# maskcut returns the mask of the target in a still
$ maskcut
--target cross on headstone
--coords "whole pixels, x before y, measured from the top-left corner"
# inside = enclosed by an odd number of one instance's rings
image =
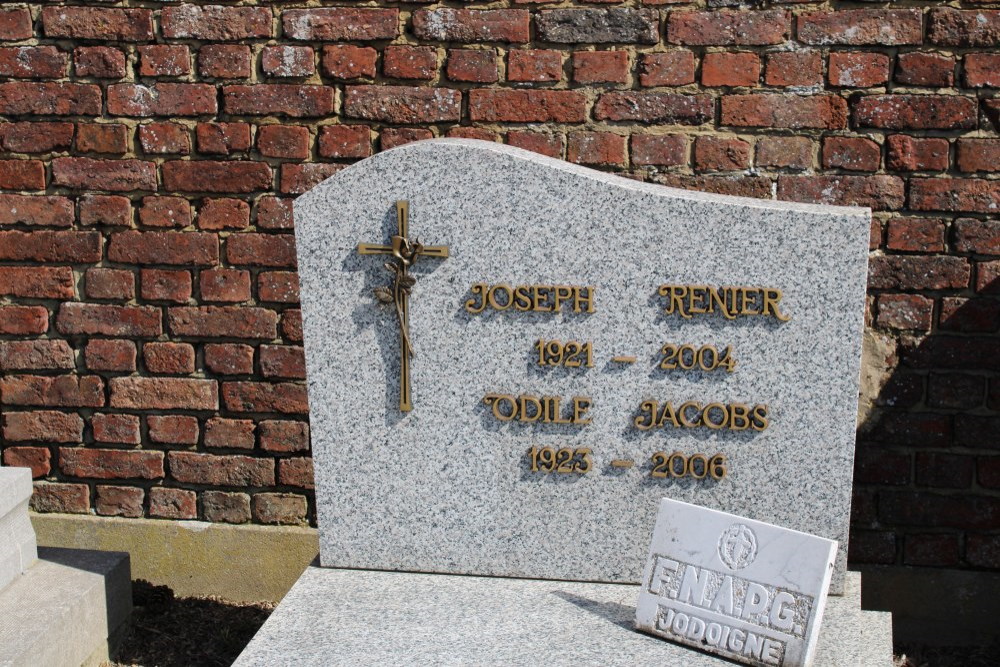
[[[384,267],[394,275],[391,287],[380,287],[375,289],[375,293],[380,302],[394,304],[400,329],[400,345],[401,349],[399,410],[403,412],[412,411],[412,404],[409,371],[409,360],[413,353],[409,334],[408,311],[408,300],[410,289],[416,280],[408,272],[409,267],[413,265],[419,256],[445,258],[449,257],[449,248],[445,246],[424,246],[415,239],[411,241],[408,237],[408,213],[409,207],[407,201],[396,201],[397,223],[397,234],[392,236],[390,245],[360,243],[357,248],[360,255],[392,255],[398,263],[387,262]]]

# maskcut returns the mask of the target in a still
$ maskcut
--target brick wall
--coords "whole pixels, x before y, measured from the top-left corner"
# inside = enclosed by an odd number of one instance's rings
[[[1000,96],[1000,2],[754,2],[751,10],[731,0],[556,4],[514,0],[449,7],[414,3],[216,5],[92,1],[88,6],[0,4],[0,357],[4,463],[31,466],[39,479],[33,505],[40,511],[236,522],[296,523],[313,517],[306,403],[291,217],[291,198],[346,165],[378,150],[433,136],[481,137],[674,186],[759,197],[871,206],[876,213],[871,242],[870,325],[889,345],[892,370],[859,439],[852,555],[854,561],[1000,569],[1000,302],[1000,223],[992,215],[1000,204]]]

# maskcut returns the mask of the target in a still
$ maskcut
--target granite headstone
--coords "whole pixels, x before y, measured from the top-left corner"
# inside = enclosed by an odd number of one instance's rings
[[[820,207],[673,190],[594,171],[505,146],[469,140],[439,140],[406,145],[345,168],[296,201],[295,214],[322,566],[629,583],[639,582],[658,502],[667,497],[838,540],[840,544],[832,591],[841,590],[847,546],[870,214],[867,209]]]

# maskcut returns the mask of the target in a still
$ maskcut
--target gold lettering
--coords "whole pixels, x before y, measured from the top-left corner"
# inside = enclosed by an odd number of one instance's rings
[[[571,287],[559,285],[554,287],[554,297],[553,299],[555,312],[561,312],[561,306],[563,301],[569,301],[577,290]]]
[[[643,431],[649,430],[654,427],[654,422],[657,405],[657,401],[644,401],[640,406],[639,414],[634,418],[633,423],[636,428]]]
[[[530,311],[532,308],[532,303],[530,295],[530,289],[526,286],[518,286],[514,291],[515,309],[519,311]]]
[[[488,292],[488,302],[491,307],[497,310],[507,310],[512,304],[512,294],[510,286],[504,284],[500,284],[490,288]],[[501,303],[496,299],[497,292],[502,291],[506,294],[505,303]]]
[[[484,398],[484,402],[491,406],[494,417],[500,421],[510,421],[516,418],[518,413],[517,403],[515,397],[511,395],[497,394],[487,394]],[[504,414],[500,407],[501,401],[507,401],[510,405],[510,410],[509,414]]]
[[[752,429],[758,431],[763,431],[768,427],[769,423],[767,416],[768,414],[768,409],[766,405],[761,406],[755,406],[752,415]]]
[[[780,311],[779,304],[782,298],[782,291],[778,289],[741,286],[714,287],[706,285],[661,285],[658,289],[659,296],[666,298],[665,313],[669,315],[676,314],[685,319],[689,319],[694,315],[720,313],[726,320],[732,320],[739,316],[771,316],[783,322],[791,318]]]
[[[705,298],[706,296],[705,292],[709,289],[707,286],[698,285],[689,287],[688,312],[694,314],[705,314],[707,311],[705,307],[701,305],[695,306],[696,302],[701,304],[701,300]]]
[[[701,407],[699,403],[695,402],[687,402],[682,404],[677,413],[677,417],[681,424],[683,426],[687,428],[693,428],[700,425],[699,421],[692,422],[688,421],[686,412],[689,408],[693,408],[696,412],[700,411]]]
[[[782,314],[779,310],[778,305],[783,295],[781,290],[775,289],[763,289],[763,302],[762,313],[764,316],[771,314],[780,321],[787,321],[791,318]],[[770,311],[773,307],[773,313]]]
[[[749,414],[749,408],[744,404],[734,404],[730,406],[730,427],[732,430],[739,431],[745,430],[750,427]]]
[[[573,311],[577,313],[583,312],[590,313],[595,313],[595,295],[596,287],[592,286],[586,287],[573,287]],[[585,290],[586,295],[582,294]]]
[[[680,427],[676,414],[670,402],[666,402],[657,422],[657,426],[661,428],[665,426],[665,422],[669,421],[670,425],[676,428]]]
[[[520,413],[520,421],[530,423],[537,421],[542,417],[543,412],[541,403],[537,397],[528,395],[522,395],[518,398]],[[528,405],[534,406],[534,414],[530,416],[528,414]]]
[[[471,291],[474,297],[465,302],[465,308],[469,313],[478,314],[484,310],[487,304],[485,295],[488,286],[484,283],[477,283],[472,286]],[[477,302],[476,298],[477,294],[480,298],[478,307],[476,307]]]
[[[552,312],[552,307],[542,307],[548,295],[548,291],[552,288],[546,285],[535,285],[532,287],[533,293],[532,310],[536,312]]]
[[[572,423],[581,425],[590,424],[592,420],[590,418],[584,419],[582,418],[591,407],[591,401],[589,397],[573,397],[573,412]]]
[[[724,404],[718,403],[711,403],[705,407],[702,413],[702,423],[708,428],[714,430],[718,430],[726,427],[730,422],[729,412]],[[721,411],[723,418],[721,423],[713,422],[710,417],[711,411],[714,410]]]

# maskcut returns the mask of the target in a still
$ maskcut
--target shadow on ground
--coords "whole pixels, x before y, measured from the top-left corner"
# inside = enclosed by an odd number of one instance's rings
[[[226,601],[219,598],[175,598],[171,589],[165,586],[155,586],[143,580],[133,581],[133,602],[135,606],[130,629],[116,654],[112,667],[229,667],[270,615],[273,606],[266,603],[243,604]]]

